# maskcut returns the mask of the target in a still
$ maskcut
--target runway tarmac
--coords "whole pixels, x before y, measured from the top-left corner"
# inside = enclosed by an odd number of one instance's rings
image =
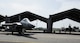
[[[24,36],[20,36],[16,34],[12,35],[11,34],[10,32],[0,32],[0,43],[80,43],[80,35],[66,34],[56,34],[42,33],[25,33],[25,35]]]

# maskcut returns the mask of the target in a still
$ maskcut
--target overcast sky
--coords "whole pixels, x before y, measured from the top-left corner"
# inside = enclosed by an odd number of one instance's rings
[[[57,13],[70,9],[75,8],[80,9],[80,0],[0,0],[0,14],[5,16],[6,15],[11,16],[25,11],[29,11],[38,15],[42,16],[46,18],[49,18],[49,15],[53,15],[53,14]],[[53,27],[59,28],[64,27],[68,27],[69,24],[71,24],[73,28],[73,26],[79,26],[80,28],[80,24],[74,21],[67,19],[63,20],[62,20],[58,22],[53,23],[54,26]],[[37,20],[38,21],[34,21],[31,23],[37,26],[35,27],[46,27],[46,23],[45,23],[41,21]]]

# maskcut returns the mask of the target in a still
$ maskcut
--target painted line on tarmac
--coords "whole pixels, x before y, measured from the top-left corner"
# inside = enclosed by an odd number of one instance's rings
[[[2,43],[6,42],[7,43],[39,43],[37,42],[25,42],[13,41],[8,41],[0,40],[0,43],[2,42]]]

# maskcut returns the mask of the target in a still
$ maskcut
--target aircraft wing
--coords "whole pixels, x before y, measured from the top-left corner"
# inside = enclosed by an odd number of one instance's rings
[[[10,21],[13,22],[20,22],[23,18],[27,18],[31,21],[38,19],[42,21],[47,22],[47,19],[38,15],[35,14],[27,11],[16,15],[10,16]]]
[[[0,16],[0,22],[3,22],[5,17],[1,15]]]

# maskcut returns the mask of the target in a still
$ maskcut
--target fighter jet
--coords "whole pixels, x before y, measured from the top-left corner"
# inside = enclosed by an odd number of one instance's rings
[[[30,21],[26,18],[22,19],[20,22],[8,23],[2,24],[3,26],[7,26],[6,27],[5,31],[12,32],[13,35],[13,32],[19,32],[19,34],[25,34],[23,32],[26,30],[32,30],[32,28],[36,27],[30,23],[29,24]],[[7,28],[8,27],[10,28]]]

